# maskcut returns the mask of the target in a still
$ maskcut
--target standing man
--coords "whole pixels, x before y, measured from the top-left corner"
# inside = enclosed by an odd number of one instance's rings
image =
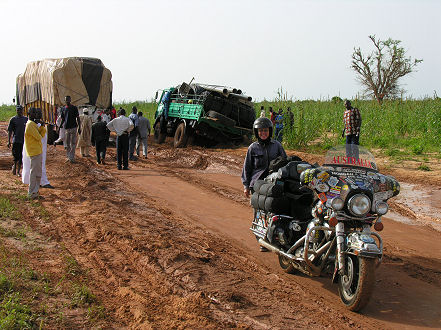
[[[102,121],[106,123],[107,125],[111,120],[110,109],[105,109],[103,114],[101,115]]]
[[[67,158],[69,162],[74,163],[75,161],[75,151],[77,139],[77,132],[81,133],[79,113],[77,107],[71,104],[71,97],[66,95],[65,100],[66,105],[62,112],[62,119],[60,127],[64,125],[65,131],[64,144],[67,154]]]
[[[260,118],[262,118],[266,117],[266,115],[265,110],[263,104],[260,109]]]
[[[79,137],[77,145],[80,149],[80,151],[83,157],[90,157],[89,149],[91,145],[91,138],[92,122],[92,118],[89,116],[87,107],[83,109],[83,114],[79,116],[80,120],[80,126],[81,132],[79,135]]]
[[[28,118],[23,115],[23,107],[20,105],[16,105],[16,116],[12,117],[9,122],[8,129],[8,148],[11,148],[11,136],[13,137],[12,141],[12,151],[13,159],[14,163],[12,167],[12,174],[20,176],[20,172],[22,164],[22,153],[24,141],[24,137],[26,125]]]
[[[276,114],[273,110],[271,106],[269,108],[270,115],[270,119],[273,125],[274,126],[275,126],[275,122]]]
[[[30,157],[30,176],[28,194],[28,198],[35,199],[40,198],[38,193],[40,185],[42,173],[42,139],[46,133],[46,129],[44,126],[44,122],[40,120],[42,115],[40,109],[30,108],[29,111],[29,120],[26,125],[25,134],[25,147],[27,155]]]
[[[281,143],[282,143],[283,137],[283,110],[280,108],[277,115],[275,119],[276,124],[275,125],[275,139]]]
[[[132,112],[129,116],[129,118],[132,122],[134,126],[133,130],[130,132],[129,137],[129,160],[137,160],[134,156],[135,147],[138,134],[138,126],[139,122],[138,117],[136,105],[132,107]]]
[[[120,108],[119,113],[119,117],[112,120],[107,124],[107,128],[111,131],[116,132],[117,136],[116,142],[117,154],[117,162],[118,170],[129,170],[128,166],[129,136],[130,131],[132,131],[134,126],[131,120],[124,115],[126,114],[125,109]]]
[[[107,123],[103,121],[100,115],[97,118],[97,122],[92,125],[92,129],[91,142],[96,147],[96,152],[97,164],[105,164],[105,157],[108,137],[110,132],[107,127]]]
[[[344,104],[345,108],[344,117],[344,128],[342,133],[342,137],[346,136],[346,153],[348,157],[354,157],[358,159],[359,155],[358,149],[361,124],[362,121],[359,109],[351,107],[351,103],[349,100],[345,100]]]
[[[138,112],[138,126],[139,134],[137,138],[137,147],[136,149],[138,158],[140,155],[140,149],[141,143],[143,146],[143,155],[146,160],[147,158],[147,141],[151,131],[151,127],[150,123],[148,119],[144,117],[142,112]]]

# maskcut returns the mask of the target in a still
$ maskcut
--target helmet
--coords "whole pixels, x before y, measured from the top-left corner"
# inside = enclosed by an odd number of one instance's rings
[[[16,105],[16,110],[23,110],[23,107],[20,105]]]
[[[255,137],[257,138],[259,142],[262,142],[258,135],[258,129],[261,128],[269,128],[269,138],[271,138],[272,137],[273,125],[270,119],[269,119],[265,117],[259,117],[261,118],[256,119],[253,124],[253,129]]]

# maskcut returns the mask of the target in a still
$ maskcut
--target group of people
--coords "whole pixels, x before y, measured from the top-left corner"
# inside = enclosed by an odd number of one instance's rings
[[[247,199],[253,191],[254,184],[257,180],[265,178],[269,173],[269,166],[270,162],[280,156],[286,157],[286,153],[279,139],[281,132],[278,130],[277,121],[281,120],[283,126],[283,119],[277,119],[278,116],[283,116],[282,109],[279,109],[278,115],[270,119],[266,118],[264,108],[262,105],[260,118],[256,119],[253,125],[253,129],[256,140],[248,148],[246,156],[243,165],[241,178],[243,186],[243,193]],[[341,137],[346,137],[346,154],[352,157],[358,158],[358,149],[361,124],[361,117],[359,109],[352,107],[351,102],[347,99],[344,103],[345,109],[343,117],[344,127]],[[272,139],[274,125],[276,128],[274,135],[276,139]],[[261,246],[260,249],[263,252],[268,251],[266,248]],[[293,118],[289,117],[291,126],[293,123]],[[270,114],[274,113],[270,107]],[[288,107],[288,113],[292,112]]]
[[[63,143],[67,157],[67,162],[75,163],[75,151],[78,146],[83,157],[90,157],[90,147],[95,146],[97,164],[105,164],[106,151],[111,131],[116,132],[117,166],[118,170],[128,170],[128,160],[136,160],[135,153],[139,158],[142,146],[143,158],[147,159],[147,141],[151,131],[150,121],[144,117],[142,112],[138,112],[136,107],[132,107],[132,113],[129,117],[125,117],[125,110],[121,107],[117,117],[113,112],[114,108],[107,110],[97,117],[97,121],[93,123],[86,107],[80,115],[77,107],[71,103],[71,96],[65,96],[65,106],[58,109],[56,124],[58,128],[59,136],[54,145]],[[39,194],[39,188],[53,188],[47,178],[45,166],[47,143],[47,130],[43,121],[41,109],[32,107],[28,109],[28,117],[23,115],[23,109],[22,105],[16,105],[16,116],[11,118],[8,127],[8,148],[12,148],[13,161],[12,174],[22,176],[23,183],[29,184],[28,197],[32,199],[42,198]]]
[[[274,134],[274,138],[281,143],[283,140],[283,132],[284,124],[288,125],[289,128],[293,127],[294,123],[294,115],[290,107],[287,108],[287,117],[288,121],[286,123],[282,107],[276,113],[270,105],[269,110],[270,116],[270,120],[273,124],[273,128],[275,128]],[[260,118],[266,118],[266,112],[264,106],[261,106],[260,113]]]
[[[83,108],[83,113],[80,115],[77,107],[71,104],[71,100],[70,96],[66,96],[65,100],[66,106],[60,109],[58,123],[60,139],[55,142],[59,144],[62,140],[67,154],[67,161],[72,163],[75,162],[75,148],[78,147],[83,157],[90,157],[90,147],[95,145],[96,153],[96,160],[97,164],[105,164],[105,157],[111,131],[115,132],[117,136],[116,142],[117,152],[117,169],[128,170],[128,160],[136,161],[135,150],[139,158],[141,145],[143,146],[143,156],[147,159],[147,139],[150,134],[151,129],[149,120],[143,116],[143,112],[138,112],[135,106],[132,108],[132,112],[130,116],[126,117],[125,109],[120,108],[117,114],[114,108],[105,110],[102,114],[98,115],[97,120],[94,124],[87,108]]]

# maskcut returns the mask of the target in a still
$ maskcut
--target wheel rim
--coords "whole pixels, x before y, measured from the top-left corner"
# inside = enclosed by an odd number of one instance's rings
[[[342,276],[341,282],[342,286],[342,292],[346,299],[350,300],[355,295],[358,283],[358,271],[354,262],[352,258],[350,257],[349,256],[346,260],[346,275]]]

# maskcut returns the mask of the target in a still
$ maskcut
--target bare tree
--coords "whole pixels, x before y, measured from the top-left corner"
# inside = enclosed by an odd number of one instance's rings
[[[352,58],[351,68],[357,73],[357,78],[364,87],[364,95],[373,97],[381,104],[384,98],[391,98],[400,94],[398,79],[414,71],[418,63],[423,61],[406,56],[404,48],[399,46],[402,41],[390,39],[384,41],[377,39],[374,34],[369,36],[375,47],[375,50],[369,54],[363,55],[360,48],[354,48]]]

